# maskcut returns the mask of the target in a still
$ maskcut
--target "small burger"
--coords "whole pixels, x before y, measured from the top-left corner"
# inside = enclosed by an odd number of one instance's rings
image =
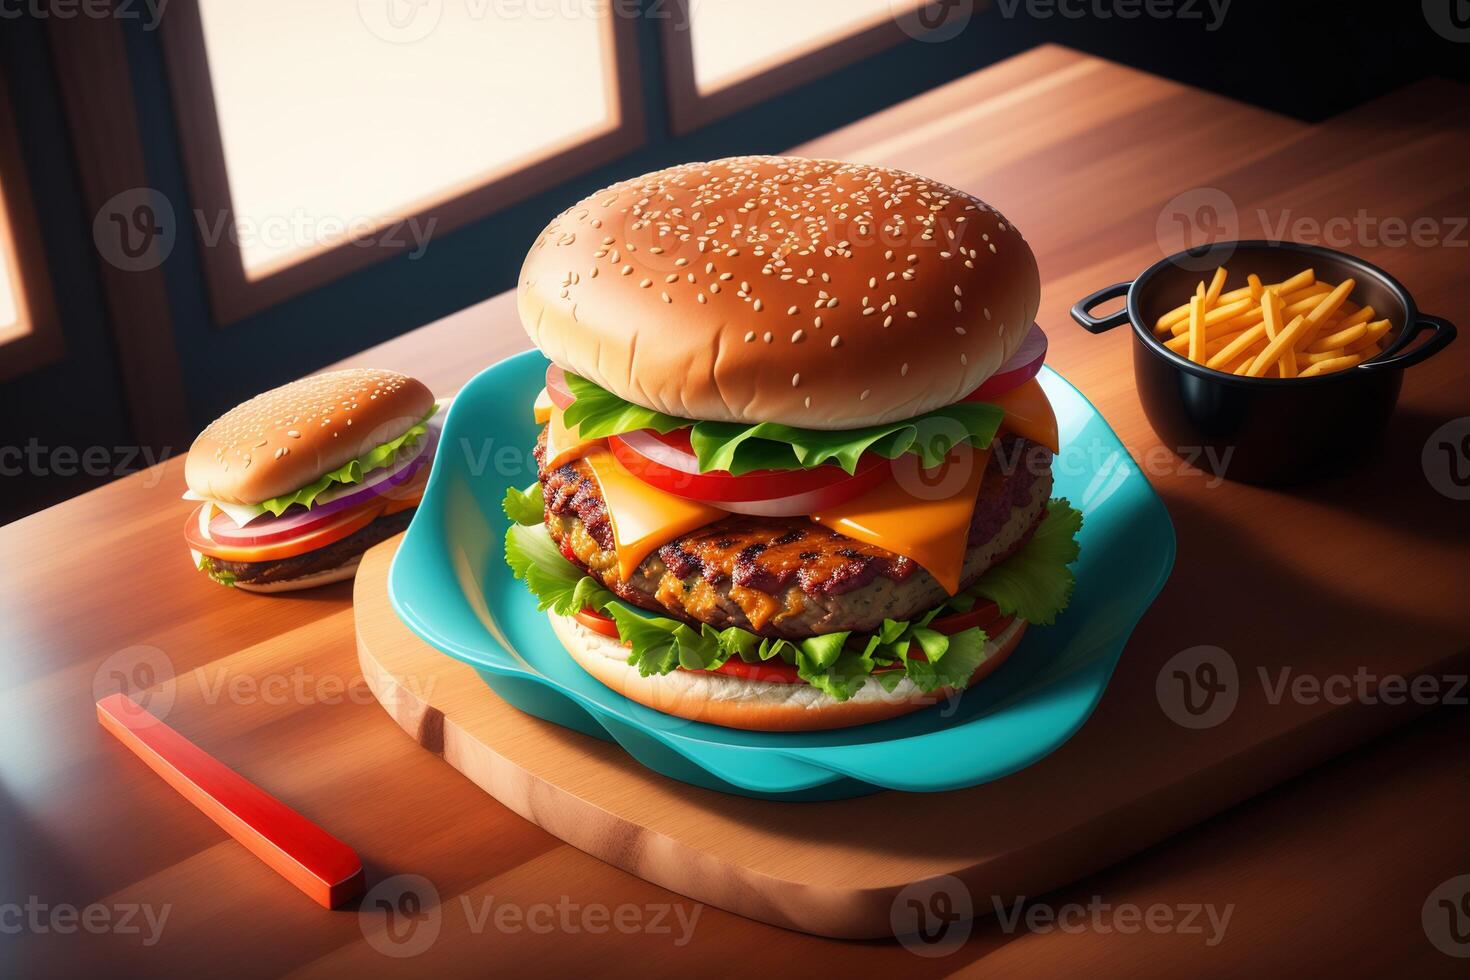
[[[675,167],[612,186],[565,210],[536,239],[519,280],[519,312],[530,337],[551,362],[536,412],[538,482],[506,494],[508,564],[534,595],[569,654],[593,677],[633,700],[681,717],[745,729],[786,731],[843,727],[892,718],[948,698],[986,677],[1015,651],[1030,625],[1050,624],[1069,601],[1080,513],[1052,496],[1052,457],[1059,450],[1056,418],[1037,379],[1047,344],[1034,319],[1039,303],[1039,270],[1025,239],[999,212],[967,193],[908,172],[822,160],[747,156]]]
[[[259,592],[298,590],[350,578],[367,548],[405,529],[422,495],[439,430],[434,396],[420,381],[387,370],[354,369],[320,374],[268,391],[234,408],[208,426],[193,443],[186,460],[187,499],[201,502],[186,522],[185,536],[197,568],[218,584]]]

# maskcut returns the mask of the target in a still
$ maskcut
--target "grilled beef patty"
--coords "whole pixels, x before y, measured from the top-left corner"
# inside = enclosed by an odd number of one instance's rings
[[[353,534],[329,545],[300,555],[274,561],[254,562],[229,561],[211,557],[210,561],[217,572],[227,572],[235,576],[237,581],[252,584],[264,584],[298,578],[339,567],[360,556],[372,546],[398,533],[407,527],[415,510],[411,508],[391,515],[377,518]]]
[[[586,462],[580,459],[552,471],[541,471],[548,530],[561,552],[625,601],[657,613],[718,628],[734,625],[767,636],[798,638],[829,632],[874,630],[886,619],[911,619],[948,597],[943,587],[911,559],[850,538],[803,517],[759,517],[734,514],[669,542],[647,557],[628,581],[621,580],[615,554],[612,527],[599,486]],[[1041,519],[1051,491],[1051,454],[1045,447],[1008,435],[992,455],[972,518],[961,581],[965,587],[1024,543]],[[535,452],[538,463],[544,462],[544,432]]]

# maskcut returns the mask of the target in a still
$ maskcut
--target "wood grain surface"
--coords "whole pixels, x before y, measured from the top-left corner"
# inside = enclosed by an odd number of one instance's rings
[[[396,617],[388,598],[388,573],[401,536],[374,547],[364,558],[354,582],[353,602],[359,664],[368,686],[401,728],[513,811],[590,854],[690,898],[775,925],[838,938],[882,938],[907,925],[900,903],[913,894],[928,898],[938,891],[987,911],[1004,896],[1041,894],[1142,849],[1396,722],[1404,713],[1358,703],[1332,704],[1324,715],[1287,699],[1274,706],[1270,724],[1218,724],[1171,739],[1156,693],[1157,665],[1150,657],[1125,657],[1110,683],[1107,722],[1088,724],[1064,749],[1011,777],[967,790],[940,794],[881,793],[857,799],[820,803],[772,803],[698,789],[652,774],[615,743],[570,731],[522,713],[496,696],[474,670],[425,644]],[[970,823],[984,832],[876,840],[837,835],[807,839],[796,827],[961,827]],[[1459,663],[1418,661],[1396,673],[1437,677],[1465,672]],[[1242,673],[1265,668],[1238,655],[1233,658]]]
[[[349,585],[283,598],[224,592],[196,575],[178,536],[188,513],[178,459],[0,529],[0,641],[7,663],[1,745],[0,968],[151,974],[181,970],[245,973],[483,972],[673,974],[899,970],[927,977],[963,968],[1013,973],[1237,973],[1309,967],[1361,974],[1396,966],[1449,975],[1463,965],[1431,944],[1420,913],[1438,884],[1470,870],[1463,712],[1434,717],[1041,901],[1142,909],[1210,903],[1235,909],[1221,942],[1177,928],[1124,931],[1120,918],[1089,919],[1079,930],[980,922],[961,950],[929,960],[898,944],[820,940],[706,908],[587,856],[504,808],[401,732],[372,698],[357,670]],[[1428,438],[1444,421],[1470,415],[1465,339],[1411,373],[1383,448],[1364,471],[1290,493],[1219,484],[1173,464],[1141,417],[1123,330],[1096,338],[1069,327],[1064,310],[1081,294],[1130,276],[1159,257],[1160,212],[1181,192],[1214,186],[1233,200],[1242,238],[1299,218],[1433,219],[1447,236],[1470,202],[1462,161],[1470,151],[1470,98],[1450,83],[1426,82],[1317,126],[1305,125],[1049,46],[988,69],[800,149],[910,167],[980,193],[1024,229],[1040,260],[1051,363],[1099,407],[1149,473],[1177,524],[1181,555],[1173,578],[1124,653],[1142,672],[1202,643],[1311,676],[1390,672],[1423,659],[1462,657],[1470,640],[1464,596],[1470,527],[1463,506],[1433,491],[1420,458]],[[360,851],[372,887],[408,873],[430,881],[440,901],[403,921],[438,925],[437,938],[410,958],[382,952],[383,911],[324,913],[195,813],[96,726],[94,685],[142,663],[173,673],[169,724]],[[447,394],[485,365],[527,345],[504,295],[353,359],[409,371]],[[1425,310],[1470,325],[1463,246],[1376,244],[1357,232],[1345,246],[1397,274]],[[1156,740],[1141,753],[1108,753],[1106,734],[1139,707],[1109,693],[1073,751],[1169,779],[1198,735],[1149,717]],[[1231,764],[1270,770],[1275,744],[1314,738],[1312,720],[1332,706],[1286,711],[1251,677],[1228,724],[1271,732],[1264,749]],[[828,853],[833,841],[910,840],[918,850],[985,829],[979,813],[953,827],[812,826],[794,817],[783,829],[793,850]],[[625,929],[482,918],[486,901],[528,915],[543,903],[623,913]],[[63,932],[42,915],[15,934],[7,906],[101,907],[113,928]],[[118,927],[125,908],[168,913],[157,939]],[[656,908],[668,919],[698,915],[691,933],[652,928]],[[1379,705],[1364,717],[1385,728],[1400,712]],[[1085,850],[1089,842],[1062,838],[1041,845]],[[1075,795],[1110,791],[1098,775]],[[1152,819],[1145,805],[1116,819]]]

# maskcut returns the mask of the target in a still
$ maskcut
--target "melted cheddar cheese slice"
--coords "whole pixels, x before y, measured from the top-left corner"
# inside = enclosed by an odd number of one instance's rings
[[[913,455],[895,461],[895,475],[858,498],[810,515],[811,520],[855,539],[910,558],[930,573],[952,595],[959,590],[971,518],[991,451],[965,446],[956,448],[944,465],[929,471],[920,470]],[[625,582],[652,551],[675,538],[728,516],[727,511],[658,490],[636,478],[614,458],[603,439],[582,440],[574,427],[565,425],[561,410],[549,405],[545,410],[547,428],[546,467],[551,470],[584,456],[600,484],[613,529],[620,575]],[[1034,379],[989,401],[1005,410],[1002,428],[1059,452],[1056,416],[1039,383]],[[543,410],[538,398],[538,421]]]
[[[989,402],[1002,408],[1006,414],[1001,427],[1049,448],[1054,454],[1059,453],[1059,440],[1057,423],[1054,411],[1038,381],[1034,378],[1008,392],[988,399]]]
[[[847,536],[908,557],[929,572],[952,596],[959,591],[970,522],[991,450],[977,450],[967,445],[954,448],[946,462],[928,471],[920,470],[912,455],[895,462],[895,474],[875,488],[854,499],[810,515],[812,520]]]
[[[726,511],[658,490],[634,476],[606,448],[598,447],[586,453],[585,458],[599,484],[612,525],[620,576],[626,582],[648,554],[677,537],[728,516]]]
[[[547,433],[545,459],[545,469],[549,471],[556,469],[586,454],[594,448],[606,446],[606,439],[582,440],[576,427],[565,425],[562,410],[553,408],[547,422]]]
[[[534,421],[538,424],[547,424],[554,409],[554,404],[551,400],[548,390],[544,387],[537,396],[533,405]]]

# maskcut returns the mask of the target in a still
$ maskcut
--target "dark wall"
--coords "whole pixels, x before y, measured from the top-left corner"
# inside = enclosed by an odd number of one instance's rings
[[[1468,78],[1470,46],[1437,34],[1417,1],[1373,4],[1361,11],[1334,2],[1230,2],[1191,0],[991,0],[956,38],[942,43],[909,42],[682,137],[671,133],[663,100],[663,68],[655,21],[639,21],[647,138],[644,147],[605,167],[432,241],[421,258],[397,255],[223,329],[212,324],[196,237],[182,232],[164,267],[191,422],[198,427],[245,397],[512,287],[525,247],[551,214],[608,182],[677,162],[737,153],[779,151],[1042,42],[1057,42],[1307,119],[1321,118],[1428,74]],[[70,358],[66,366],[0,386],[0,445],[22,443],[29,437],[90,443],[126,438],[97,289],[90,214],[82,214],[38,24],[5,20],[0,48],[12,93],[22,92],[23,141],[46,234],[48,258],[66,319]],[[126,25],[127,48],[150,184],[173,201],[176,213],[189,213],[189,202],[158,33]],[[75,490],[76,482],[4,479],[0,520]],[[49,394],[81,387],[100,392],[99,406]],[[952,17],[966,14],[968,0],[949,0]],[[1444,0],[1446,17],[1457,0]]]

